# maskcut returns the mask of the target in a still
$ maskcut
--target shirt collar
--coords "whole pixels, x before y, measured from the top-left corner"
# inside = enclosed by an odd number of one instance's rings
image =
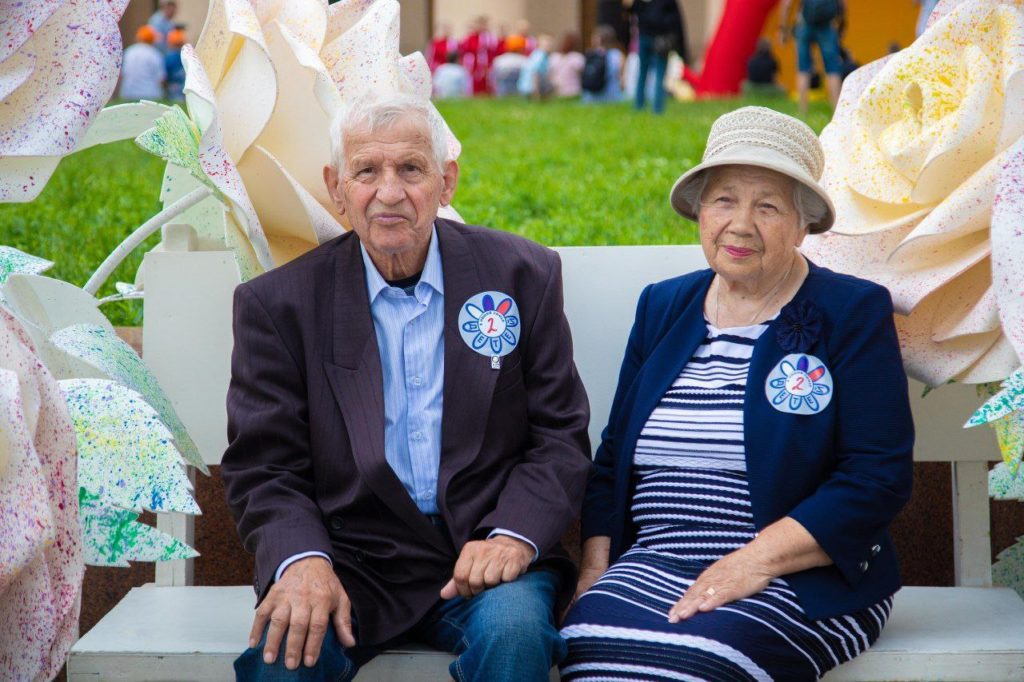
[[[420,279],[416,286],[415,292],[417,299],[422,301],[425,293],[425,287],[429,287],[439,294],[443,295],[444,289],[441,259],[436,228],[436,224],[432,229],[428,251]],[[380,293],[390,287],[374,265],[364,246],[360,242],[360,250],[364,265],[366,284],[371,306]]]

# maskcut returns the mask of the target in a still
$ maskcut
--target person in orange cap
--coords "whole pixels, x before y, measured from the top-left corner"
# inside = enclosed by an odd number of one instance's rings
[[[161,99],[164,95],[163,86],[166,76],[164,56],[154,44],[162,37],[151,25],[143,25],[136,31],[136,42],[124,50],[122,65],[121,81],[119,95],[121,99],[133,100],[140,99]]]
[[[181,50],[187,41],[185,32],[181,28],[176,28],[169,33],[167,40],[168,51],[165,57],[165,62],[167,97],[172,100],[180,101],[184,99],[183,92],[186,76],[182,61]]]

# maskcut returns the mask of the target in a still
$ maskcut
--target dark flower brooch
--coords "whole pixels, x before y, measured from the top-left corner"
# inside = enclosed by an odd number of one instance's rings
[[[820,336],[823,322],[821,311],[812,301],[806,299],[797,303],[792,302],[783,307],[780,312],[776,333],[778,342],[781,348],[788,353],[807,353]]]

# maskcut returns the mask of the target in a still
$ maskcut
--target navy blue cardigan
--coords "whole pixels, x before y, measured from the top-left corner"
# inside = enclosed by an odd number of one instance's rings
[[[912,481],[913,427],[906,376],[902,365],[889,293],[881,286],[810,264],[809,274],[790,304],[812,301],[821,313],[822,325],[817,341],[804,350],[823,361],[834,381],[833,399],[823,411],[809,416],[776,411],[765,395],[766,376],[787,353],[776,338],[782,315],[776,318],[756,343],[751,360],[744,403],[744,441],[754,523],[759,530],[788,515],[810,532],[835,564],[785,576],[811,620],[832,617],[865,608],[893,594],[900,586],[898,562],[886,528],[909,498]],[[636,534],[628,513],[635,486],[630,470],[637,438],[650,413],[706,336],[703,304],[714,273],[708,269],[647,286],[640,297],[607,427],[602,436],[583,509],[582,537],[611,536],[611,562],[631,546]]]

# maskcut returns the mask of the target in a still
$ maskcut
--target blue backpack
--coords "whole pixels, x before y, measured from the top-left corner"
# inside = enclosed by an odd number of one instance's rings
[[[803,0],[801,11],[801,16],[806,24],[812,26],[825,26],[837,18],[839,14],[839,9],[838,0]]]

